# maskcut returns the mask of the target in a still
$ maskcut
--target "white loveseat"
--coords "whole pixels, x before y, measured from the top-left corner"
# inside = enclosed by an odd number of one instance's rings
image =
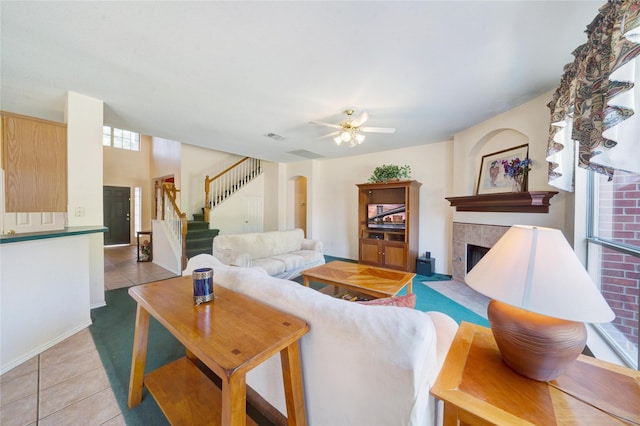
[[[335,298],[291,281],[271,277],[258,268],[234,268],[223,265],[210,255],[198,255],[190,260],[183,274],[188,275],[196,268],[213,267],[215,284],[249,296],[302,319],[310,325],[310,331],[300,339],[300,351],[305,399],[308,424],[317,426],[364,425],[434,425],[435,400],[428,393],[438,374],[458,327],[455,321],[445,314],[437,312],[425,313],[411,308],[386,306],[368,306]],[[285,416],[286,410],[280,360],[277,354],[247,374],[247,385]]]
[[[304,233],[300,228],[291,230],[264,232],[259,233],[225,234],[218,235],[214,238],[212,255],[226,265],[245,267],[258,267],[263,269],[271,276],[288,279],[296,277],[304,270],[325,263],[321,241],[304,238]]]

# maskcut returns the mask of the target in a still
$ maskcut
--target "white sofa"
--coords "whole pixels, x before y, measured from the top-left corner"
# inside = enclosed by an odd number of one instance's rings
[[[214,237],[212,254],[226,265],[245,267],[258,267],[263,269],[271,276],[288,279],[296,277],[304,270],[325,263],[321,241],[304,238],[304,233],[301,229],[255,233],[231,234],[222,234]]]
[[[291,281],[271,277],[258,268],[234,268],[224,265],[210,255],[198,255],[190,260],[183,274],[188,276],[195,268],[213,267],[215,284],[249,296],[302,319],[310,325],[310,331],[300,339],[300,354],[308,424],[316,426],[365,425],[430,425],[435,423],[434,409],[435,401],[428,393],[438,374],[458,327],[455,321],[445,314],[437,312],[425,313],[411,308],[386,306],[370,306],[335,298]],[[286,417],[286,410],[280,360],[277,354],[247,374],[247,385]]]

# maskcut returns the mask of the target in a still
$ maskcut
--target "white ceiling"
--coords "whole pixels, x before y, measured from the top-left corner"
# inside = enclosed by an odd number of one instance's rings
[[[572,51],[587,39],[584,32],[604,1],[445,1],[405,2],[386,1],[264,2],[179,2],[157,1],[92,2],[8,2],[0,2],[1,36],[1,109],[8,111],[62,122],[67,91],[73,91],[105,101],[105,124],[205,147],[284,163],[304,159],[290,151],[304,150],[322,157],[332,158],[449,140],[455,133],[557,87],[564,65],[573,60]],[[332,129],[308,124],[312,120],[338,123],[346,106],[370,112],[369,126],[398,128],[395,134],[369,134],[363,144],[354,148],[338,147],[330,138],[318,139]],[[287,139],[278,141],[263,136],[272,132]]]

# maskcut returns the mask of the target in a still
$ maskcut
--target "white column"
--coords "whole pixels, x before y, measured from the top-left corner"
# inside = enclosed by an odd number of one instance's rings
[[[67,127],[68,173],[68,226],[90,226],[103,225],[103,153],[102,138],[103,116],[103,101],[73,92],[68,92],[65,119]],[[90,307],[104,306],[104,258],[103,233],[90,234],[89,272],[90,286]]]

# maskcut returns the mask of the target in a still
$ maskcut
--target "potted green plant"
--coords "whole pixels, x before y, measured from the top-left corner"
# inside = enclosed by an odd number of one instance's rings
[[[411,178],[411,167],[407,165],[400,166],[391,164],[392,165],[385,165],[379,166],[374,169],[373,173],[369,179],[369,182],[375,183],[378,182],[387,182],[395,180],[405,180]]]

